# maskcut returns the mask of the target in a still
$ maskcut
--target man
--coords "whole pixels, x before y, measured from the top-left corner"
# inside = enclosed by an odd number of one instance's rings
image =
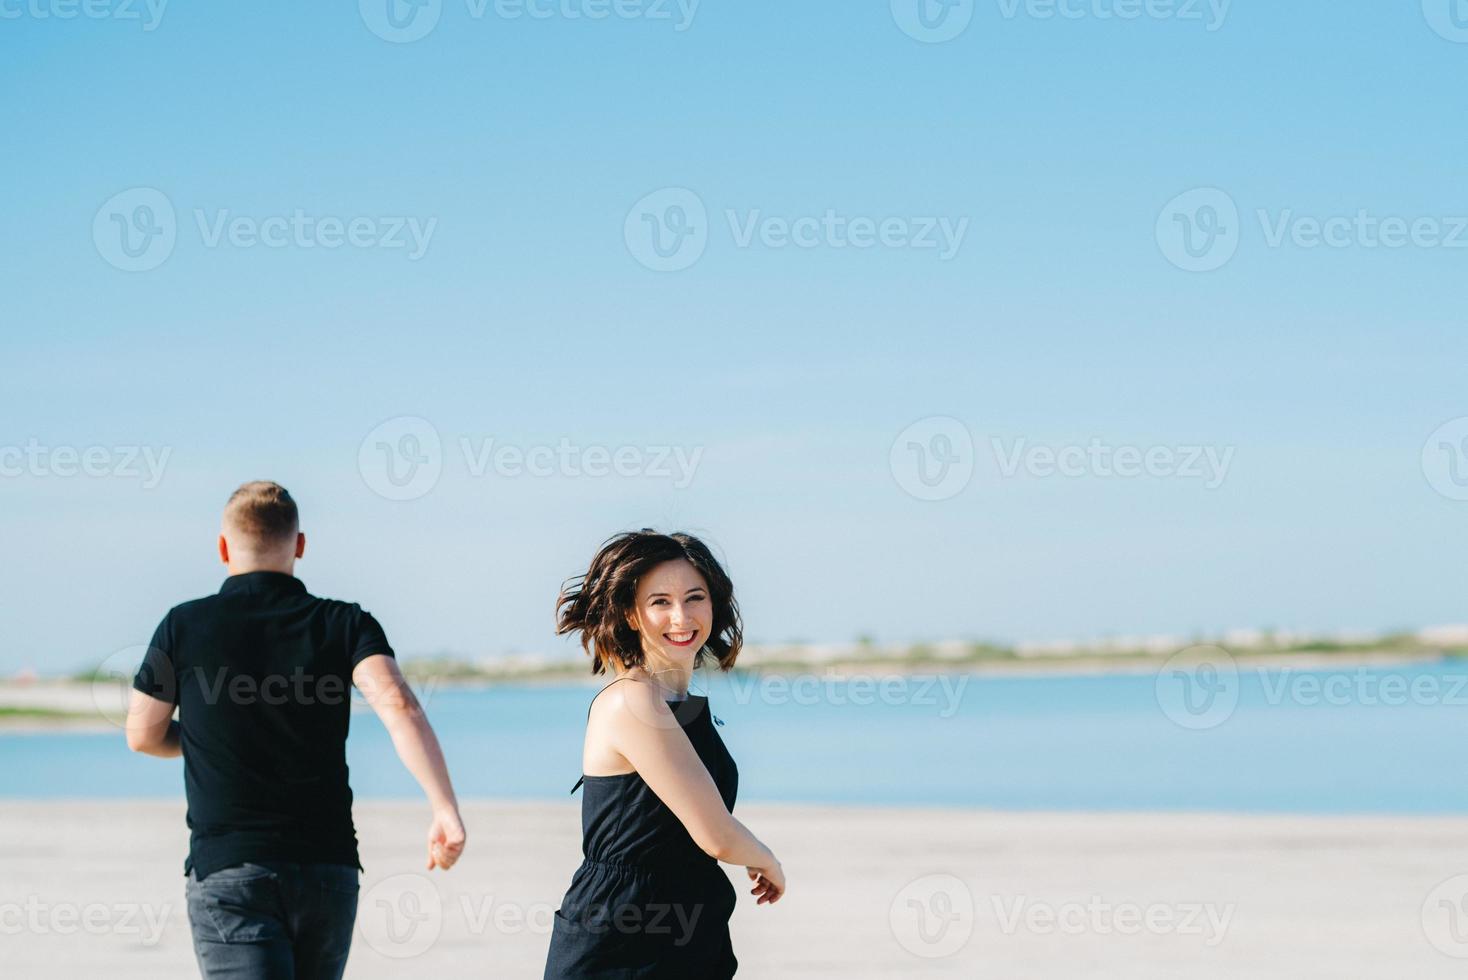
[[[357,905],[359,863],[345,756],[350,710],[350,683],[355,683],[387,727],[399,757],[423,787],[433,811],[428,837],[427,869],[452,867],[463,851],[465,834],[440,746],[376,619],[356,605],[313,597],[294,575],[294,562],[305,553],[296,503],[282,486],[254,481],[239,488],[226,505],[218,547],[229,574],[219,594],[178,605],[165,617],[134,680],[126,731],[130,749],[162,757],[183,756],[191,840],[185,867],[187,903],[197,958],[204,978],[339,980],[346,965]]]

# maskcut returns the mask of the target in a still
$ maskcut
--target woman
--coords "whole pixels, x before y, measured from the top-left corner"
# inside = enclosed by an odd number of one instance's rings
[[[727,928],[736,897],[719,861],[746,867],[758,904],[774,903],[786,892],[783,870],[772,852],[731,815],[737,788],[737,768],[715,729],[706,698],[687,694],[692,671],[708,657],[726,671],[738,656],[743,634],[730,580],[704,543],[688,535],[642,531],[617,535],[600,549],[585,575],[568,583],[557,601],[557,634],[579,633],[595,674],[610,672],[617,676],[591,701],[583,752],[583,860],[556,915],[544,978],[729,978],[737,968]]]

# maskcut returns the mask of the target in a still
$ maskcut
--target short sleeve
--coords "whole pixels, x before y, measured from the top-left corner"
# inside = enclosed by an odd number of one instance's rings
[[[133,679],[133,689],[156,699],[177,705],[178,701],[178,688],[173,652],[172,615],[171,611],[158,626],[141,663]]]
[[[350,665],[353,670],[364,660],[371,656],[378,655],[395,656],[394,651],[389,644],[382,626],[370,613],[360,609],[353,647],[350,652]]]

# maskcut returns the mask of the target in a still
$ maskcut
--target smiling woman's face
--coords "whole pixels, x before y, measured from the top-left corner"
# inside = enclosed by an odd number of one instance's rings
[[[711,635],[713,611],[708,589],[703,577],[687,560],[677,559],[654,565],[638,582],[634,609],[628,615],[629,624],[639,632],[644,654],[676,664],[690,663]]]

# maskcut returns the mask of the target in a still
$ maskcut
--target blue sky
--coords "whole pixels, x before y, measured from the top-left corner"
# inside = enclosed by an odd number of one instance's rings
[[[364,4],[167,5],[151,31],[143,4],[102,3],[68,20],[66,0],[7,0],[0,23],[5,204],[0,465],[26,451],[105,448],[91,477],[52,459],[0,475],[0,669],[68,670],[145,640],[166,607],[219,585],[211,546],[221,502],[242,479],[278,478],[301,499],[312,550],[299,573],[316,592],[359,600],[381,617],[402,653],[548,651],[554,591],[615,530],[645,525],[703,532],[727,555],[754,640],[1041,639],[1256,626],[1366,630],[1461,620],[1467,505],[1423,471],[1424,444],[1441,424],[1467,415],[1461,216],[1467,216],[1464,79],[1468,51],[1446,4],[1231,3],[1220,23],[1205,2],[1123,20],[1126,0],[1068,0],[1068,18],[1006,0],[957,7],[968,26],[941,44],[904,34],[891,3],[699,3],[681,31],[679,5],[625,0],[623,16],[587,19],[585,0],[544,3],[537,19],[446,0],[425,37],[395,44],[368,29],[379,8]],[[1233,450],[1221,484],[1179,474],[1005,474],[1001,458],[1018,447],[1086,446]],[[650,469],[659,446],[700,454],[692,478],[474,472],[474,446],[631,448]],[[427,420],[440,440],[438,481],[415,499],[390,501],[358,451],[378,425],[404,416]],[[936,501],[905,493],[899,432],[936,451],[937,418],[956,419],[971,439],[972,478]],[[1170,201],[1202,188],[1237,208],[1208,272],[1180,269]],[[648,269],[639,201],[670,230],[669,187],[693,194],[702,251],[676,272]],[[808,248],[782,244],[778,219],[816,229],[826,216],[892,226],[892,243],[859,247],[823,230]],[[173,243],[127,272],[118,222],[168,221]],[[1375,248],[1371,221],[1418,223],[1421,243]],[[250,236],[299,214],[313,228],[271,248]],[[913,243],[943,221],[965,230],[954,254]],[[327,247],[322,221],[361,224],[363,243]],[[156,485],[126,461],[130,446],[167,459]],[[1311,247],[1311,225],[1335,218],[1343,247]],[[432,229],[415,257],[406,228]]]

